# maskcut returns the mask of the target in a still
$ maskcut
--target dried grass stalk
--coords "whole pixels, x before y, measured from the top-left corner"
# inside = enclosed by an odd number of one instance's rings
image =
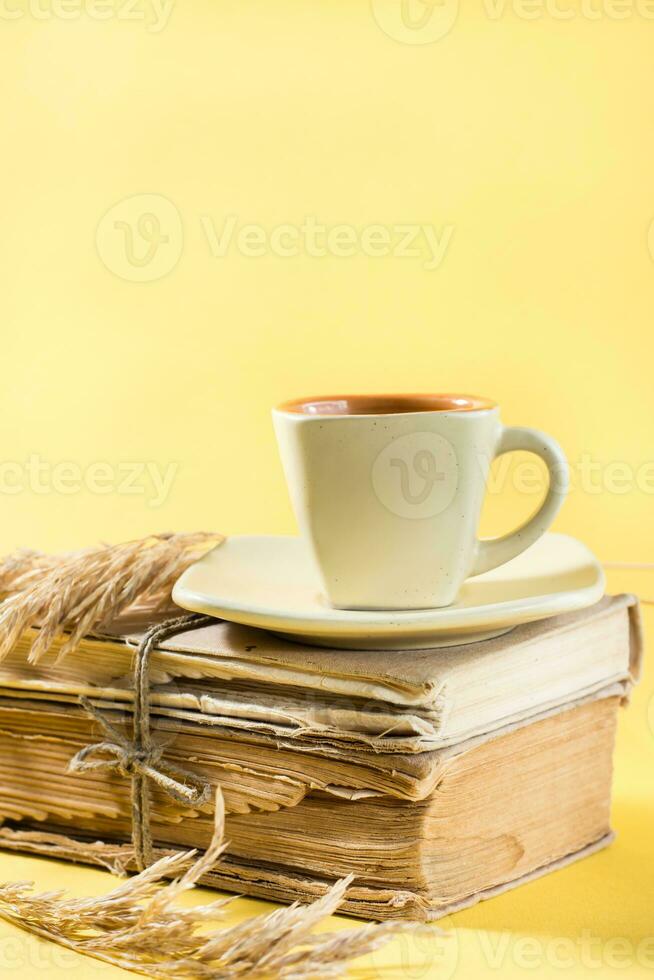
[[[82,637],[137,605],[147,607],[154,616],[170,608],[172,586],[185,568],[223,540],[220,534],[200,532],[184,534],[160,534],[116,545],[104,545],[66,554],[54,556],[32,551],[19,551],[0,561],[0,592],[4,597],[0,610],[0,659],[8,654],[25,630],[34,626],[41,627],[28,656],[31,663],[36,663],[62,633],[70,634],[61,651],[61,657],[75,649]]]
[[[219,921],[232,898],[222,899],[185,909],[174,903],[178,896],[194,887],[200,877],[212,868],[224,850],[224,804],[218,790],[214,836],[208,850],[191,864],[196,851],[165,857],[102,897],[73,899],[61,891],[33,895],[31,883],[11,883],[0,886],[0,917],[34,934],[74,950],[128,970],[164,980],[219,980],[246,977],[250,980],[292,980],[340,976],[350,960],[374,950],[399,933],[424,928],[412,923],[371,924],[339,933],[313,933],[314,926],[336,911],[352,878],[340,880],[321,898],[309,906],[294,905],[257,916],[231,927],[209,928],[209,923]],[[162,887],[162,878],[180,873],[180,877]]]

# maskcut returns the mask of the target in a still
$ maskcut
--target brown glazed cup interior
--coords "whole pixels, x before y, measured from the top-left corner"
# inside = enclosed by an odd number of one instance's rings
[[[463,412],[493,409],[496,403],[484,397],[455,394],[365,394],[363,395],[340,395],[293,399],[279,405],[277,410],[309,416],[346,416],[403,414],[425,412]]]

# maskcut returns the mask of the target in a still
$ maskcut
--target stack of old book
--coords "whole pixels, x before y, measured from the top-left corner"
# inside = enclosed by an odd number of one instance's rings
[[[222,788],[226,802],[228,851],[206,882],[225,889],[284,901],[316,897],[341,875],[356,874],[343,910],[367,918],[435,918],[595,851],[611,840],[610,814],[613,747],[618,710],[638,674],[641,645],[637,605],[633,597],[617,595],[580,612],[518,627],[501,638],[441,650],[392,652],[327,650],[293,644],[256,629],[220,622],[163,642],[151,658],[153,734],[167,758]],[[34,667],[25,656],[35,631],[27,632],[0,666],[0,761],[2,775],[0,846],[119,868],[131,866],[130,780],[109,771],[69,772],[70,757],[103,735],[79,699],[83,694],[129,738],[132,700],[132,655],[139,636],[134,623],[125,622],[120,633],[87,637],[75,652],[58,662],[58,642]],[[158,852],[207,846],[212,834],[212,804],[184,810],[154,785],[150,825]]]

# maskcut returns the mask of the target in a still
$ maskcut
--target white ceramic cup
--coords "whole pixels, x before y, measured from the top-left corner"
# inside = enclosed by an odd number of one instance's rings
[[[273,411],[274,424],[290,494],[299,527],[313,554],[327,600],[335,607],[354,609],[408,609],[446,606],[454,602],[464,579],[506,563],[536,541],[549,528],[563,501],[568,484],[568,469],[564,453],[552,438],[534,429],[502,426],[496,403],[472,395],[346,395],[288,401]],[[540,509],[518,529],[496,539],[478,540],[477,531],[491,461],[497,456],[515,450],[525,450],[541,457],[549,470],[549,488]]]

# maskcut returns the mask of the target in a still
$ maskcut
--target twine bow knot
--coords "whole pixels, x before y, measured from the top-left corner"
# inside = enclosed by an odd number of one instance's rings
[[[127,739],[87,698],[83,697],[79,701],[85,709],[99,724],[108,739],[85,747],[76,753],[69,763],[69,770],[79,772],[112,769],[127,777],[141,776],[157,784],[165,793],[182,806],[193,807],[202,805],[210,799],[211,789],[206,781],[187,770],[163,759],[163,749],[159,746],[152,746],[148,749],[138,748]]]
[[[132,835],[136,864],[141,871],[153,861],[153,847],[150,826],[150,805],[148,781],[154,782],[170,797],[181,806],[195,807],[207,802],[211,795],[211,785],[201,777],[164,759],[162,746],[153,745],[150,727],[149,657],[155,645],[170,636],[209,625],[217,620],[208,616],[191,614],[154,626],[145,633],[136,652],[134,672],[134,737],[132,743],[85,697],[80,698],[80,703],[101,727],[106,739],[83,748],[70,760],[69,768],[73,771],[114,770],[132,779]]]

